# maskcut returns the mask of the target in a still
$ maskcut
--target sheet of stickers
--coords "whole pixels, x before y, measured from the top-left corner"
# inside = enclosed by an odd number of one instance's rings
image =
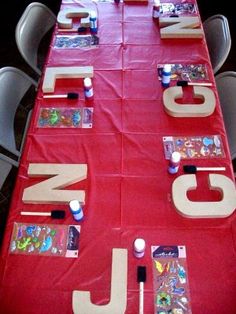
[[[37,127],[42,128],[92,128],[93,122],[93,108],[86,107],[82,108],[78,108],[60,107],[55,108],[49,107],[51,108],[41,108],[39,114],[38,118]]]
[[[172,16],[193,16],[197,14],[197,10],[195,4],[190,1],[181,1],[177,3],[174,3],[169,2],[163,3],[163,1],[160,5],[160,12],[161,16],[165,17]]]
[[[222,140],[220,135],[206,135],[204,136],[167,136],[163,137],[163,142],[164,154],[166,159],[170,159],[172,152],[176,151],[180,153],[182,159],[189,159],[212,158],[223,158],[225,155]]]
[[[191,310],[189,286],[188,280],[186,256],[186,250],[185,246],[152,246],[151,249],[153,265],[153,275],[154,297],[154,314],[188,314],[192,313]]]
[[[66,257],[77,258],[79,253],[79,244],[80,230],[82,228],[78,225],[65,225],[43,224],[21,223],[15,222],[14,225],[10,245],[10,253],[15,254],[35,255],[48,256],[57,256]]]
[[[183,80],[191,82],[198,81],[204,81],[209,80],[209,77],[207,72],[207,68],[205,64],[181,64],[177,63],[179,64],[170,64],[171,66],[171,80]],[[157,64],[157,68],[158,78],[160,81],[162,78],[162,73],[164,65],[165,64]]]
[[[94,35],[57,35],[54,44],[54,48],[60,49],[67,48],[93,48],[97,47],[99,43],[99,39],[98,36]]]

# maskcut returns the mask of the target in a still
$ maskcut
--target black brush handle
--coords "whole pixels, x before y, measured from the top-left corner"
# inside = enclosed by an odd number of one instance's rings
[[[184,172],[190,174],[195,174],[197,171],[197,167],[193,165],[184,165],[183,168]]]
[[[140,282],[145,282],[146,280],[146,266],[138,266],[137,271],[137,281]]]
[[[51,218],[56,219],[64,219],[65,217],[65,211],[63,210],[52,210],[51,213]]]
[[[71,92],[67,94],[67,98],[70,99],[78,99],[79,98],[79,94],[77,93]]]
[[[188,86],[188,81],[180,80],[181,81],[177,81],[177,86],[180,86],[184,87]]]

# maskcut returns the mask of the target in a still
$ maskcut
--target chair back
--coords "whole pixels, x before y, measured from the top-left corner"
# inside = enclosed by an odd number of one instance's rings
[[[24,59],[38,75],[41,75],[41,71],[38,66],[38,51],[40,43],[42,39],[50,29],[54,26],[56,21],[56,17],[52,11],[48,7],[43,4],[37,2],[33,2],[27,6],[20,19],[17,24],[15,32],[16,43],[19,50],[21,54]]]
[[[214,74],[220,69],[226,60],[229,54],[231,47],[231,38],[229,26],[227,18],[222,15],[218,14],[210,17],[203,22],[203,27],[204,31],[211,62]]]
[[[220,100],[223,115],[229,146],[231,154],[231,158],[233,161],[236,157],[236,72],[230,71],[226,71],[215,76],[217,88]]]
[[[5,149],[20,158],[21,150],[17,150],[16,143],[14,128],[14,124],[15,116],[17,109],[20,105],[21,100],[28,90],[32,85],[37,86],[37,82],[35,81],[22,71],[16,68],[12,67],[5,67],[0,69],[0,127],[0,145]]]

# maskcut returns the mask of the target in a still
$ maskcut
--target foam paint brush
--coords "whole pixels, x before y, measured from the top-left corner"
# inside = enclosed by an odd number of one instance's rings
[[[78,28],[67,28],[69,29],[65,28],[64,29],[62,28],[58,28],[57,31],[60,32],[78,32]]]
[[[179,80],[178,82],[177,80],[177,86],[183,86],[181,87],[192,86],[212,86],[212,83],[208,82],[191,82],[183,80]]]
[[[43,95],[43,98],[51,99],[58,98],[76,99],[80,98],[79,97],[79,94],[78,93],[70,92],[70,93],[59,95],[56,94],[52,95]]]
[[[74,33],[76,32],[77,33],[82,33],[86,32],[86,31],[88,28],[81,26],[77,28],[63,29],[59,29],[56,31],[60,32],[71,33],[69,32]]]
[[[194,174],[198,171],[224,171],[226,170],[225,167],[198,167],[194,165],[185,165],[184,164],[183,169],[185,173]]]
[[[48,216],[52,218],[53,219],[64,219],[65,217],[65,211],[63,210],[53,210],[50,212],[31,212],[21,211],[20,214],[26,216]]]
[[[137,269],[137,280],[139,283],[139,314],[143,314],[144,312],[144,284],[146,280],[146,267],[144,266],[138,266]]]

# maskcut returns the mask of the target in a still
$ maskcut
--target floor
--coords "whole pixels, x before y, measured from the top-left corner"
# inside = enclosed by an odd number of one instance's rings
[[[0,51],[0,68],[6,66],[14,66],[19,68],[36,79],[34,73],[31,69],[24,61],[18,51],[15,42],[15,27],[25,7],[32,1],[17,0],[13,0],[5,3],[6,8],[0,12],[0,36],[1,40]],[[236,29],[234,11],[228,4],[227,7],[223,7],[223,3],[218,4],[214,2],[214,6],[210,6],[209,3],[204,0],[198,0],[198,5],[202,20],[203,21],[208,17],[214,14],[223,14],[228,18],[230,26],[232,41],[232,47],[230,53],[226,62],[220,70],[219,72],[228,71],[236,71],[236,40],[234,42]],[[3,236],[5,224],[7,217],[11,193],[14,187],[15,178],[17,173],[17,169],[13,169],[13,170],[6,182],[0,194],[0,245]],[[50,0],[46,1],[41,1],[39,2],[46,4],[56,15],[60,6],[61,0]],[[17,119],[16,130],[21,129],[21,123],[24,123],[25,114],[24,111],[19,113],[19,118]],[[9,18],[8,12],[12,12]],[[28,101],[34,100],[31,97]]]

